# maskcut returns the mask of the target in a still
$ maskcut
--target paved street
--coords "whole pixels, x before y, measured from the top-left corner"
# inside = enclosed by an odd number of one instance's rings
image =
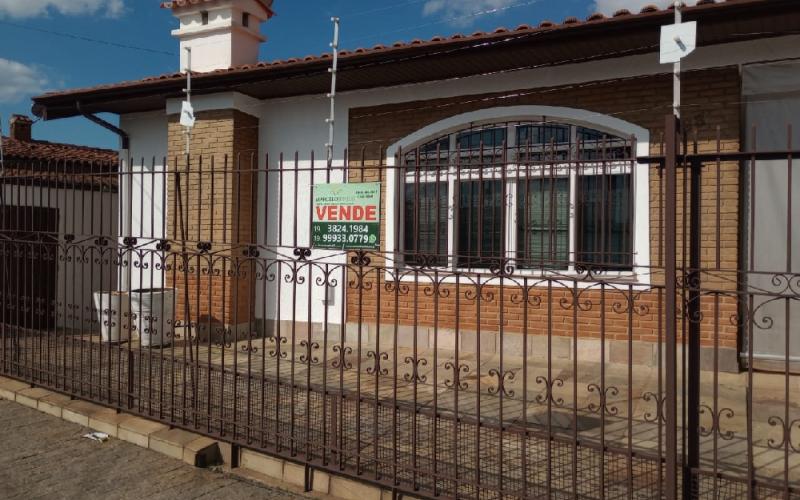
[[[0,441],[2,448],[0,455],[0,497],[5,500],[20,499],[148,499],[264,499],[293,500],[305,497],[283,490],[249,483],[234,477],[207,470],[193,468],[181,462],[116,439],[101,443],[81,437],[89,430],[0,398]]]

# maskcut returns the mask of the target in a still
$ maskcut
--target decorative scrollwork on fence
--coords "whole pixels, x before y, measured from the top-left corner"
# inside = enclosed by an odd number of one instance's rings
[[[288,284],[294,283],[298,285],[301,285],[305,283],[306,279],[301,272],[300,273],[301,269],[295,265],[287,266],[288,268],[287,272],[284,275],[284,281]]]
[[[410,289],[408,285],[397,280],[398,281],[386,281],[384,284],[384,288],[387,293],[392,294],[396,294],[402,296],[409,295]]]
[[[313,365],[319,363],[319,359],[315,354],[314,356],[314,351],[320,349],[320,344],[315,341],[302,340],[299,344],[304,351],[299,357],[299,361],[302,363],[307,363]]]
[[[504,259],[495,260],[491,262],[490,270],[491,274],[499,278],[508,278],[513,277],[515,271],[514,260],[507,258],[502,258]]]
[[[665,415],[665,397],[649,391],[642,394],[642,399],[646,402],[651,402],[655,405],[654,409],[646,411],[643,418],[647,423],[663,422],[666,420]]]
[[[275,359],[287,359],[287,352],[282,350],[282,346],[286,344],[288,340],[287,337],[281,336],[275,336],[268,339],[274,345],[274,349],[270,349],[268,352],[268,357]]]
[[[322,275],[316,276],[315,281],[316,285],[320,287],[327,287],[336,288],[338,285],[338,279],[332,273],[337,270],[334,268],[322,268]]]
[[[297,260],[302,261],[306,261],[310,257],[312,252],[310,248],[304,247],[298,247],[293,250],[293,254]]]
[[[576,279],[582,281],[601,281],[603,274],[609,272],[606,267],[581,263],[576,263],[574,269],[578,276]]]
[[[514,371],[510,370],[502,372],[498,369],[493,368],[488,371],[489,376],[497,378],[497,386],[489,386],[487,392],[492,395],[502,395],[511,398],[513,398],[515,394],[514,390],[508,389],[508,384],[514,381],[516,376]]]
[[[331,367],[343,370],[348,370],[352,368],[352,364],[347,358],[347,356],[352,355],[353,349],[348,346],[343,346],[338,344],[333,346],[332,350],[336,355],[331,363]]]
[[[428,285],[423,288],[423,294],[428,297],[448,298],[451,292],[449,288],[443,285],[442,277],[437,279],[432,279],[432,283]]]
[[[373,366],[367,366],[366,370],[367,374],[372,375],[376,374],[382,376],[388,375],[388,369],[382,367],[382,362],[388,361],[390,355],[386,352],[367,351],[367,358],[373,360]]]
[[[493,302],[495,299],[495,293],[491,289],[487,288],[487,283],[476,283],[475,285],[467,288],[464,292],[464,298],[469,301],[476,301],[479,299],[485,302]]]
[[[542,303],[542,298],[540,294],[536,292],[536,287],[531,285],[521,286],[522,294],[516,292],[512,293],[510,299],[513,305],[524,305],[536,308],[540,307]]]
[[[350,261],[352,265],[362,267],[371,265],[371,258],[368,256],[366,251],[358,251],[351,257]]]
[[[407,266],[412,269],[419,270],[431,270],[438,266],[439,259],[437,255],[433,254],[415,253],[406,260]]]
[[[446,387],[456,390],[467,390],[469,386],[467,382],[462,381],[462,376],[469,374],[470,369],[468,365],[463,363],[456,364],[454,361],[447,361],[444,365],[445,370],[448,370],[453,372],[452,378],[445,378],[444,383]]]
[[[403,379],[407,382],[414,382],[425,383],[427,380],[427,375],[421,374],[420,367],[428,366],[428,360],[425,358],[417,358],[413,356],[406,356],[404,359],[404,363],[411,366],[411,372],[403,374]]]
[[[768,441],[768,446],[773,449],[782,449],[787,447],[795,453],[800,453],[800,440],[798,440],[796,444],[793,440],[793,432],[796,428],[800,435],[800,418],[787,423],[782,417],[776,416],[771,416],[768,420],[769,425],[773,427],[779,427],[781,431],[781,439],[770,438]]]
[[[535,380],[538,385],[544,384],[545,393],[537,395],[535,399],[538,403],[543,404],[549,402],[555,406],[559,407],[564,405],[564,399],[560,397],[554,397],[554,387],[563,387],[564,383],[563,379],[557,378],[550,380],[546,377],[542,376],[537,376]]]
[[[602,388],[597,384],[592,383],[587,386],[588,392],[597,394],[599,398],[598,403],[590,403],[587,408],[590,412],[599,414],[603,411],[606,415],[613,416],[618,415],[619,411],[617,407],[608,404],[609,397],[615,397],[619,395],[619,389],[615,386],[610,386]]]
[[[251,340],[248,340],[246,344],[242,344],[240,348],[242,352],[247,353],[257,353],[259,349],[258,348],[258,347],[253,344]]]
[[[708,415],[711,420],[711,425],[706,425],[701,423],[699,429],[700,436],[707,437],[715,433],[719,436],[720,439],[727,441],[734,438],[734,432],[730,431],[726,431],[722,429],[722,419],[731,419],[735,416],[735,412],[730,408],[721,408],[715,413],[712,407],[706,404],[701,404],[698,411],[700,415]]]
[[[563,297],[559,299],[559,305],[565,310],[572,310],[576,308],[578,312],[586,312],[593,309],[593,301],[588,298],[582,300],[583,291],[569,288],[571,297]]]

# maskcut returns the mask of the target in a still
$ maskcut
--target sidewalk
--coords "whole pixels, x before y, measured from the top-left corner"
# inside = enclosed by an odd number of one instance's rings
[[[306,497],[276,488],[252,484],[230,476],[204,469],[198,469],[154,452],[113,438],[104,443],[95,442],[81,437],[89,430],[82,427],[0,398],[0,442],[4,444],[0,458],[0,497],[6,500],[21,499],[148,499],[199,499],[203,498],[300,500]]]

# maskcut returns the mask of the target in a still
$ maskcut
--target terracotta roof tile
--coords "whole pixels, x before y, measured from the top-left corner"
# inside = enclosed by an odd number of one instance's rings
[[[111,150],[36,140],[30,141],[23,141],[6,137],[2,138],[4,156],[5,160],[27,160],[41,162],[59,162],[116,164],[118,160],[118,152]]]
[[[23,141],[2,136],[4,156],[4,169],[2,173],[2,182],[9,184],[18,184],[28,186],[40,186],[64,189],[84,189],[117,191],[118,179],[118,153],[111,150],[43,141]]]

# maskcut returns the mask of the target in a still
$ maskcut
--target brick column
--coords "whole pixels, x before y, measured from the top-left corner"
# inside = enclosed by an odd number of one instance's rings
[[[224,327],[230,335],[237,331],[239,337],[254,330],[255,290],[254,266],[245,253],[256,240],[257,167],[259,119],[233,109],[200,112],[196,114],[196,124],[192,131],[190,157],[185,155],[186,137],[178,115],[169,116],[168,147],[169,157],[167,224],[172,253],[168,265],[167,284],[176,289],[176,319],[184,324],[187,318],[196,325],[202,342],[210,335],[219,341]],[[183,270],[182,245],[183,240],[189,256],[187,273]],[[185,300],[187,288],[188,284],[189,307],[187,311]]]

